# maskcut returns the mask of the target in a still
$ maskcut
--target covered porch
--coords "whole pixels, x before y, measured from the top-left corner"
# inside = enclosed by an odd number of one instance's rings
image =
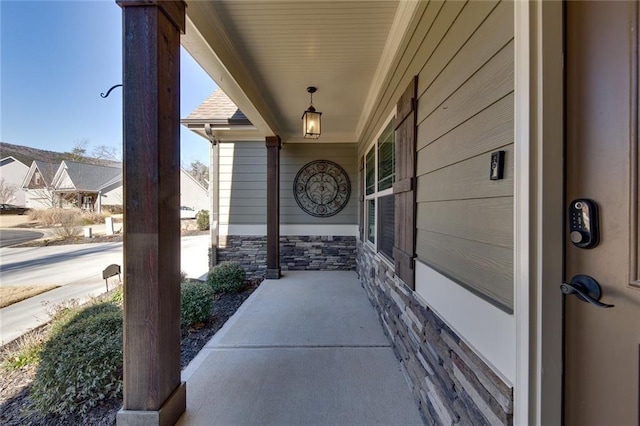
[[[187,389],[187,410],[179,420],[178,425],[282,425],[287,424],[322,425],[326,424],[409,425],[423,424],[419,412],[392,348],[355,272],[341,271],[286,271],[280,280],[265,280],[240,309],[216,335],[182,373]]]
[[[501,1],[267,2],[118,0],[124,14],[124,102],[125,234],[124,406],[118,417],[118,424],[262,424],[353,423],[521,424],[538,412],[529,387],[539,372],[530,362],[529,274],[528,215],[522,213],[529,191],[517,189],[528,183],[527,136],[517,145],[518,124],[528,120],[528,80],[517,72],[521,55],[528,54],[528,27],[513,28],[515,21],[529,22],[535,4]],[[225,119],[194,122],[211,144],[213,202],[230,208],[226,224],[213,208],[212,227],[226,225],[226,244],[259,236],[265,244],[265,285],[181,377],[179,366],[179,266],[172,261],[179,253],[179,47],[184,45],[236,106]],[[293,197],[300,173],[321,159],[351,181],[351,198],[342,212],[349,221],[312,214]],[[283,266],[285,244],[302,235],[332,242],[337,235],[353,238],[356,272],[292,272]],[[320,140],[303,138],[300,116],[310,105],[307,87],[317,87],[315,108],[324,112]],[[220,248],[214,231],[212,255]],[[238,110],[246,119],[236,124]]]

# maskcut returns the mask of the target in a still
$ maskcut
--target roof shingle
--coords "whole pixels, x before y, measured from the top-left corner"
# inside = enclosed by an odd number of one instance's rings
[[[195,120],[227,120],[231,123],[235,121],[241,121],[248,122],[247,118],[238,108],[235,104],[222,90],[218,88],[208,97],[194,110],[190,113],[184,121]]]

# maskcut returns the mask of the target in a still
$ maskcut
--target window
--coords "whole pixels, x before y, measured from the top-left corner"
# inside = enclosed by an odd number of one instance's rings
[[[393,259],[394,233],[394,217],[395,209],[393,191],[393,184],[395,180],[395,133],[391,119],[367,152],[365,158],[365,182],[366,240],[374,246],[376,250],[389,259]]]
[[[366,195],[374,194],[375,190],[375,151],[372,147],[367,154],[366,159]]]
[[[395,178],[395,162],[394,139],[394,131],[390,122],[378,140],[378,191],[382,191],[386,189],[392,188]]]
[[[367,202],[367,240],[374,244],[375,244],[375,231],[376,233],[375,224],[375,199],[368,199]]]

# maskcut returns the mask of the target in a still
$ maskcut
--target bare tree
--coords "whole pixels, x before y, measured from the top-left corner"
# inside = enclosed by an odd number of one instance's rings
[[[87,158],[87,148],[89,144],[89,140],[85,138],[75,141],[74,148],[69,152],[64,152],[65,159],[74,162],[81,162]]]
[[[118,149],[115,147],[104,145],[99,145],[92,149],[91,155],[94,158],[105,160],[120,161],[118,153]]]
[[[10,203],[13,201],[16,194],[18,190],[18,186],[6,182],[4,178],[0,178],[0,203],[4,204],[6,203]]]
[[[190,175],[194,177],[203,187],[208,188],[209,171],[209,167],[201,162],[197,160],[191,163],[191,165],[187,171]]]
[[[31,193],[30,197],[29,197],[32,203],[36,203],[38,205],[34,208],[44,208],[42,209],[56,208],[61,206],[61,199],[59,195],[51,188],[47,187],[42,188],[36,188],[27,190]]]

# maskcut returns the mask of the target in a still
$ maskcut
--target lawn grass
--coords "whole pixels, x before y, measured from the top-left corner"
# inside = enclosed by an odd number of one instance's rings
[[[45,285],[41,286],[12,286],[0,287],[0,308],[3,308],[45,292],[60,287],[57,285]]]

